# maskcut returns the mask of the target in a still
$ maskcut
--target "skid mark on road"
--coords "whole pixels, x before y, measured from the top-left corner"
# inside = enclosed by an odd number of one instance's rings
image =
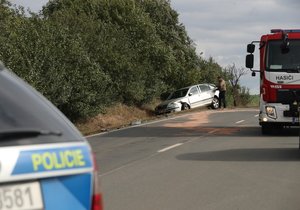
[[[181,122],[180,121],[170,122],[164,124],[163,127],[176,128],[187,128],[194,127],[205,124],[209,123],[209,114],[211,114],[211,112],[207,111],[206,112],[202,112],[196,113],[192,115],[187,116],[187,119],[183,119],[185,120]]]

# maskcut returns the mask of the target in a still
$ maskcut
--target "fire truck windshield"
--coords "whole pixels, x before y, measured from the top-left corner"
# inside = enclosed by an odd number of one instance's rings
[[[300,40],[288,40],[289,43],[288,48],[288,52],[283,53],[282,50],[282,40],[278,40],[274,41],[269,41],[268,46],[267,44],[266,61],[266,71],[270,71],[291,72],[299,72],[300,70]]]

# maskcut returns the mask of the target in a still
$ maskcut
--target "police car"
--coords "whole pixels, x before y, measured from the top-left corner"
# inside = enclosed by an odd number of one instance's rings
[[[97,169],[90,147],[86,140],[68,119],[56,108],[47,100],[30,86],[0,64],[0,210],[102,210],[102,199],[99,191]]]

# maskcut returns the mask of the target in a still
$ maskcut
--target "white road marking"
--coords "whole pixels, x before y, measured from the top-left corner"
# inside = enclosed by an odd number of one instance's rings
[[[212,134],[218,131],[218,129],[214,129],[214,130],[208,132],[208,134]]]
[[[158,151],[158,153],[165,152],[166,151],[174,148],[182,145],[184,143],[180,143],[173,145],[165,148]]]
[[[139,162],[144,161],[156,156],[157,155],[159,155],[159,153],[163,152],[178,146],[182,145],[184,143],[179,143],[174,145],[161,150],[156,153],[153,153],[153,154],[146,157],[132,162],[119,167],[102,174],[99,174],[99,177],[107,176],[108,175],[123,169],[131,166]]]
[[[258,117],[260,115],[258,114],[253,117]]]
[[[99,174],[99,177],[107,176],[108,175],[123,169],[134,165],[135,164],[139,162],[147,160],[159,154],[157,153],[155,153],[151,155],[146,157],[132,162],[119,167],[114,169],[102,174]]]
[[[239,120],[241,121],[237,121],[236,124],[238,124],[244,122],[246,120]]]

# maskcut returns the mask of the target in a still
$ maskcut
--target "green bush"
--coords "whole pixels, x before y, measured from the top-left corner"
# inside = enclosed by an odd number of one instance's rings
[[[139,106],[152,101],[163,93],[186,86],[203,82],[215,83],[217,76],[222,73],[222,69],[212,58],[205,60],[197,56],[194,44],[187,34],[183,25],[178,22],[178,13],[170,7],[170,0],[57,0],[49,1],[40,14],[25,14],[22,9],[12,9],[7,1],[0,0],[0,59],[10,68],[32,85],[49,99],[73,121],[96,115],[104,111],[106,107],[114,103],[125,103]]]

